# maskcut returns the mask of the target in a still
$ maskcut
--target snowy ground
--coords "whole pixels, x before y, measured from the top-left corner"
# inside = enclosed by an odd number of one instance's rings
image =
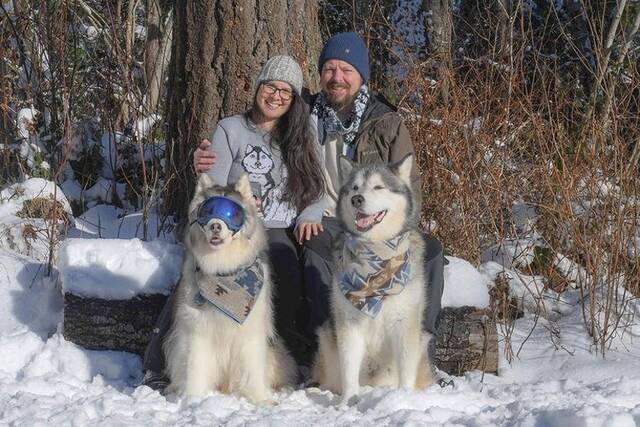
[[[297,425],[430,425],[467,426],[640,426],[640,345],[637,338],[628,340],[619,349],[608,353],[606,359],[593,354],[576,305],[566,307],[552,325],[529,314],[516,322],[512,334],[512,348],[520,354],[510,365],[501,354],[500,376],[484,375],[476,371],[454,379],[455,387],[442,388],[435,386],[421,392],[363,388],[359,404],[349,408],[335,408],[336,395],[313,388],[280,391],[277,396],[278,404],[272,407],[257,407],[242,399],[215,393],[196,400],[162,395],[138,384],[142,375],[140,358],[127,353],[88,351],[64,340],[60,332],[62,297],[55,280],[45,277],[43,260],[17,253],[15,249],[0,247],[0,424],[21,425]],[[455,260],[446,268],[447,285],[465,295],[457,298],[450,291],[445,300],[450,306],[467,298],[474,301],[482,300],[481,292],[473,297],[474,283],[481,283],[487,277],[462,260]],[[121,248],[138,247],[136,242],[123,240]]]

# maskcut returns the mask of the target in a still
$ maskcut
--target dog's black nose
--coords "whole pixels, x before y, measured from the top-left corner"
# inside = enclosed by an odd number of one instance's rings
[[[219,234],[222,230],[221,224],[217,223],[219,222],[213,222],[210,227],[213,233],[215,234]]]
[[[365,200],[363,196],[358,194],[359,195],[354,195],[351,199],[351,201],[352,205],[356,208],[360,208],[363,204]]]

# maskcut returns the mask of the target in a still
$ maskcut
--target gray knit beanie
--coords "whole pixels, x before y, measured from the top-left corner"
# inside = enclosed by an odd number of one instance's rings
[[[264,64],[255,82],[254,94],[256,93],[261,83],[274,80],[282,81],[288,83],[297,94],[300,95],[302,90],[303,82],[303,75],[300,67],[296,60],[289,56],[284,55],[280,55],[271,58]]]

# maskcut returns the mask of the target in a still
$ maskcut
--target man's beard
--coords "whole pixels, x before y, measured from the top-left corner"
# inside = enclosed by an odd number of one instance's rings
[[[358,94],[357,92],[353,95],[348,94],[341,98],[333,95],[329,92],[325,90],[325,95],[331,107],[337,112],[344,110],[352,106]],[[337,87],[347,89],[348,91],[348,87],[343,85],[337,85],[333,86],[330,86],[329,89]]]

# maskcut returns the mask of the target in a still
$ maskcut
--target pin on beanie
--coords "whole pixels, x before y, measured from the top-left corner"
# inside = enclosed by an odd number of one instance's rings
[[[303,75],[300,67],[296,60],[289,56],[283,55],[279,55],[271,58],[264,64],[256,80],[254,94],[263,82],[276,80],[288,83],[297,94],[300,95],[302,90],[303,82]]]
[[[320,55],[319,62],[319,72],[322,72],[322,68],[325,62],[332,59],[336,59],[344,61],[352,65],[360,74],[364,84],[369,80],[369,69],[368,50],[362,38],[356,32],[349,32],[347,33],[340,33],[336,34],[329,39],[324,46]]]

